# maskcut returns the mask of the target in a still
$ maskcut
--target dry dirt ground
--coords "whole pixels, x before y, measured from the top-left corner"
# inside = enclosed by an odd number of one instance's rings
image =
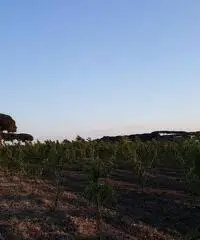
[[[116,239],[151,240],[157,240],[190,239],[185,237],[200,226],[200,202],[198,197],[194,200],[194,196],[187,190],[185,185],[182,181],[183,175],[181,171],[160,167],[153,172],[148,181],[147,185],[142,191],[136,184],[132,173],[124,170],[118,170],[113,174],[111,182],[117,190],[117,204],[103,209],[103,227],[105,232],[110,236],[118,237]],[[85,179],[83,173],[79,171],[67,171],[58,208],[55,213],[50,210],[55,197],[55,185],[50,181],[35,181],[17,177],[17,176],[8,177],[7,172],[1,169],[0,174],[0,231],[2,239],[63,239],[73,239],[73,236],[91,236],[95,234],[96,230],[94,209],[84,201],[81,195],[85,186]]]

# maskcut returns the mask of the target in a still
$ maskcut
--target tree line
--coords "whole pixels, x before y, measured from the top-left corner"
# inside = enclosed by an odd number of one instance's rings
[[[104,136],[101,138],[95,139],[95,141],[112,142],[117,142],[122,140],[125,139],[133,141],[137,140],[144,141],[158,140],[159,141],[165,140],[168,141],[172,141],[180,139],[185,139],[195,137],[199,137],[200,135],[200,131],[189,132],[185,131],[171,131],[163,130],[161,131],[154,131],[150,133],[134,134],[128,135],[108,136]],[[25,142],[32,142],[34,139],[32,135],[27,133],[16,133],[17,131],[17,127],[16,122],[11,116],[6,114],[0,113],[0,142],[5,141],[9,141],[13,142],[15,140]],[[64,144],[65,143],[69,142],[68,138],[63,140]],[[78,136],[78,138],[84,140],[84,139]]]

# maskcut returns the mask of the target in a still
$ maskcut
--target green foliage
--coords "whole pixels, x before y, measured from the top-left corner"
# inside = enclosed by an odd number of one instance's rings
[[[104,167],[106,171],[110,169],[125,167],[132,170],[135,175],[144,175],[150,171],[156,164],[163,164],[176,166],[184,169],[189,179],[191,174],[195,174],[200,175],[200,142],[196,139],[186,140],[174,142],[166,142],[152,141],[150,142],[132,141],[124,139],[116,143],[109,143],[93,141],[91,139],[85,140],[77,135],[77,140],[65,144],[51,141],[47,141],[43,143],[37,142],[33,144],[28,144],[22,145],[18,144],[14,145],[5,145],[0,147],[0,166],[14,171],[21,172],[25,171],[30,176],[36,174],[36,168],[38,168],[38,173],[37,174],[42,176],[46,171],[50,171],[51,168],[55,169],[62,163],[64,169],[70,166],[79,166],[81,169],[93,167],[93,171],[97,171],[94,166],[95,164],[100,165],[96,168],[101,171],[101,175],[106,173],[100,169]]]
[[[196,152],[194,155],[195,170],[195,174],[197,174],[197,175],[200,179],[200,149],[197,151]]]
[[[170,142],[164,141],[154,141],[142,142],[138,140],[134,141],[130,141],[125,138],[116,143],[97,141],[93,141],[90,139],[85,140],[78,135],[74,141],[62,143],[51,141],[46,141],[43,143],[37,142],[33,144],[29,143],[22,145],[18,144],[1,146],[0,151],[0,167],[6,168],[12,173],[19,173],[34,178],[47,178],[58,179],[58,175],[66,170],[74,167],[80,170],[85,170],[85,173],[90,182],[97,182],[97,179],[108,178],[116,168],[125,168],[132,171],[133,175],[137,177],[139,185],[143,186],[148,179],[149,174],[156,165],[163,165],[176,167],[184,171],[185,181],[189,186],[193,182],[200,176],[200,139],[182,140]]]
[[[39,178],[51,178],[54,182],[56,187],[55,196],[55,201],[52,207],[55,211],[57,207],[62,188],[63,178],[65,171],[74,168],[84,171],[87,180],[87,184],[84,193],[86,199],[95,206],[97,214],[97,224],[101,239],[103,239],[101,222],[102,218],[101,213],[101,208],[116,199],[116,193],[113,186],[109,181],[110,177],[116,169],[124,168],[132,172],[137,179],[140,187],[144,187],[152,171],[155,166],[173,166],[175,170],[178,169],[183,170],[186,184],[190,189],[200,189],[200,142],[197,138],[189,140],[182,140],[170,142],[166,141],[155,141],[141,142],[140,140],[132,141],[125,139],[125,138],[115,143],[98,141],[93,141],[90,139],[85,140],[79,136],[74,140],[66,143],[62,143],[51,141],[46,141],[43,143],[37,142],[33,144],[28,143],[24,145],[17,144],[13,145],[3,145],[0,149],[0,167],[8,169],[11,174],[19,174],[36,180]]]
[[[99,239],[103,239],[102,226],[102,222],[101,209],[104,204],[106,204],[114,199],[115,195],[115,193],[113,187],[109,182],[107,178],[110,174],[112,170],[112,166],[113,166],[111,159],[112,159],[112,155],[105,146],[101,145],[98,149],[98,157],[93,157],[95,156],[95,152],[88,168],[87,167],[85,173],[86,171],[87,180],[88,182],[84,192],[84,196],[91,204],[95,206],[96,210],[96,217],[97,229],[99,234]]]
[[[84,194],[87,200],[88,198],[89,202],[95,205],[96,205],[99,203],[102,205],[107,203],[110,201],[112,201],[115,195],[115,193],[113,187],[109,184],[103,183],[99,183],[91,181],[92,182],[89,182],[85,190],[85,194]]]

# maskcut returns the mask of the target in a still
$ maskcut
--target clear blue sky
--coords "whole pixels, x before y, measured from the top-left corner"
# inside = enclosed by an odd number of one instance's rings
[[[0,5],[0,72],[1,94],[1,112],[10,114],[16,119],[19,132],[28,132],[40,139],[52,137],[57,138],[70,137],[78,134],[93,137],[105,134],[131,133],[141,131],[147,131],[155,128],[200,129],[200,0],[72,0],[36,0],[32,1],[22,0],[1,0]]]

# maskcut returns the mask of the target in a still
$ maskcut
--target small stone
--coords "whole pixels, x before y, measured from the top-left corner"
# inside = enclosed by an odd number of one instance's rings
[[[121,220],[123,220],[121,221],[128,225],[132,225],[134,222],[134,221],[131,217],[127,216],[123,216]]]
[[[20,178],[16,176],[15,177],[14,175],[12,180],[17,182],[20,181]]]
[[[0,240],[5,240],[5,239],[0,232]]]

